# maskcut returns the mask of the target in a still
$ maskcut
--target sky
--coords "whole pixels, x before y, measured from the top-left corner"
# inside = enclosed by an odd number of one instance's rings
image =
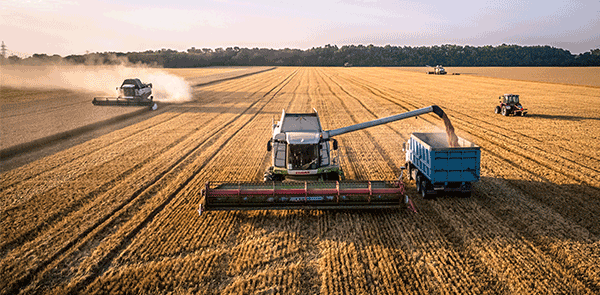
[[[445,0],[397,1],[360,0],[303,0],[299,1],[235,0],[130,0],[126,1],[30,0],[0,0],[0,41],[4,41],[10,53],[23,57],[36,53],[64,56],[89,52],[127,52],[166,49],[182,51],[192,48],[246,47],[307,49],[327,45],[357,45],[428,46],[450,44],[477,46],[511,44],[526,46],[547,45],[564,49],[576,54],[600,47],[600,0],[549,1],[485,0],[477,1]]]

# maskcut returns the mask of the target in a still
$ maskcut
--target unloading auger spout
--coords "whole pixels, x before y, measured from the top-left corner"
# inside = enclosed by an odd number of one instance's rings
[[[331,137],[351,132],[392,122],[425,114],[433,112],[443,119],[445,115],[444,111],[440,107],[436,105],[431,106],[427,107],[403,113],[370,121],[349,126],[327,131],[323,131],[320,136],[324,139],[327,139]]]

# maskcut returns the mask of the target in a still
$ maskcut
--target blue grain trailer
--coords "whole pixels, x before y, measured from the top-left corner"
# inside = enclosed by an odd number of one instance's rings
[[[458,138],[458,147],[450,147],[447,141],[447,135],[444,133],[413,133],[404,147],[406,154],[406,167],[410,181],[415,179],[416,183],[417,192],[422,194],[423,198],[430,198],[443,192],[448,193],[456,193],[466,196],[471,196],[472,183],[478,181],[480,177],[480,147],[469,141],[462,138]]]

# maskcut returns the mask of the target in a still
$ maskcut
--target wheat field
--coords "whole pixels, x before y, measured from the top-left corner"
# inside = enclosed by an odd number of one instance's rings
[[[393,68],[280,68],[211,84],[193,86],[193,102],[163,105],[162,110],[148,118],[0,174],[0,294],[64,293],[111,294],[141,293],[200,294],[589,294],[600,294],[600,87],[466,75],[437,76]],[[408,193],[418,211],[405,210],[255,211],[209,212],[200,216],[196,211],[205,181],[261,181],[270,159],[265,145],[271,137],[271,119],[278,119],[283,108],[288,112],[318,111],[326,131],[436,104],[449,115],[458,135],[481,146],[481,177],[470,198],[442,197],[427,201],[417,196],[414,183],[405,179]],[[426,115],[339,136],[341,163],[348,180],[396,180],[405,162],[402,145],[412,133],[444,129],[441,119]],[[529,114],[524,117],[505,117],[492,112],[502,93],[518,93]],[[191,81],[203,75],[200,70],[171,70]]]

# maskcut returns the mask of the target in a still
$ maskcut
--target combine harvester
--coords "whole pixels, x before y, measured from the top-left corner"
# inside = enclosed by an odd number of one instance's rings
[[[426,72],[427,74],[442,75],[446,75],[447,73],[445,69],[440,65],[438,65],[434,67],[427,65],[425,66],[428,68]]]
[[[330,146],[337,151],[337,142],[333,137],[343,134],[433,112],[443,119],[450,135],[449,145],[456,145],[456,137],[447,117],[440,107],[433,105],[425,108],[328,131],[323,130],[316,110],[312,113],[282,113],[281,120],[273,125],[273,136],[267,146],[267,150],[272,152],[272,166],[267,169],[263,183],[215,183],[207,182],[203,190],[198,212],[217,210],[259,210],[282,209],[368,209],[397,208],[410,201],[406,195],[402,175],[396,181],[344,181],[344,175],[339,163],[338,157],[332,157]]]
[[[124,80],[121,86],[116,88],[118,92],[118,97],[95,97],[92,102],[95,106],[116,106],[133,107],[146,106],[153,110],[157,110],[157,104],[153,101],[152,90],[152,83],[146,84],[142,83],[138,78]]]

